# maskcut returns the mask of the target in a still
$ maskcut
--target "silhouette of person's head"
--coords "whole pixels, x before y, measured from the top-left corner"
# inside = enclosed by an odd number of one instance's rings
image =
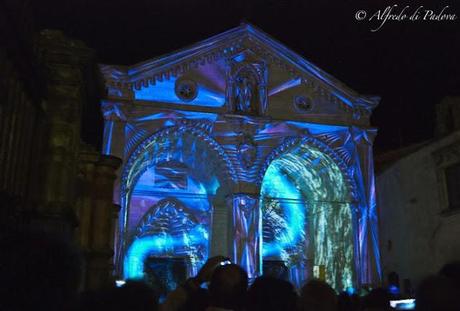
[[[148,311],[146,310],[154,311],[158,309],[158,299],[155,291],[142,281],[127,281],[122,287],[117,289],[116,292],[117,296],[115,300],[119,303],[117,309],[118,310]]]
[[[108,310],[113,311],[123,311],[127,310],[136,311],[154,311],[158,310],[158,299],[155,291],[142,281],[127,281],[126,284],[119,288],[112,288],[86,292],[82,295],[79,307],[79,310],[92,311]]]
[[[423,280],[419,286],[416,293],[416,310],[427,311],[435,311],[440,310],[447,311],[460,310],[460,304],[458,300],[460,296],[460,292],[459,288],[455,286],[455,282],[447,277],[440,275],[442,276],[431,276]]]
[[[286,281],[272,277],[264,277],[264,276],[256,279],[248,291],[247,298],[247,311],[258,311],[285,310],[287,311],[292,310],[296,310],[297,304],[297,295],[292,284]]]
[[[340,311],[350,311],[354,310],[354,308],[351,296],[346,292],[341,292],[338,296],[338,306],[337,310]]]
[[[0,289],[0,310],[33,310],[38,308],[46,310],[68,310],[71,304],[76,301],[80,275],[80,267],[81,259],[78,251],[62,240],[44,233],[17,233],[17,234],[3,237],[0,241],[0,248],[2,253],[0,257],[0,274],[2,282]]]
[[[221,266],[216,269],[213,274],[209,286],[210,302],[212,306],[228,309],[239,310],[242,308],[245,298],[248,285],[248,279],[247,274],[240,266],[233,264],[228,264],[230,265]]]
[[[371,290],[371,291],[368,295],[364,297],[363,302],[363,309],[366,310],[390,310],[390,296],[386,289],[382,288],[378,288]]]
[[[304,285],[301,291],[300,308],[302,310],[334,311],[337,309],[337,296],[335,292],[326,282],[319,280],[315,279],[311,280]]]
[[[452,280],[455,284],[455,286],[460,287],[460,261],[455,261],[447,264],[442,267],[439,273],[439,275],[444,276]]]

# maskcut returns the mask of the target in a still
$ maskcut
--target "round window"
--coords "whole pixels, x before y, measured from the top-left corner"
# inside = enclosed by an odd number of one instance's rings
[[[297,111],[302,112],[308,112],[312,110],[313,104],[311,99],[305,96],[299,95],[298,95],[294,97],[294,105]]]
[[[196,98],[198,90],[196,82],[192,80],[184,79],[178,79],[175,84],[175,92],[178,98],[179,98],[184,101],[191,101]]]

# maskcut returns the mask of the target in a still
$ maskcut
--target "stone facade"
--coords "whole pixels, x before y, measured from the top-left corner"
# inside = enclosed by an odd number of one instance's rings
[[[413,288],[421,279],[429,274],[437,273],[442,266],[448,262],[460,259],[460,246],[458,242],[458,237],[460,233],[460,214],[458,208],[449,202],[448,169],[460,163],[459,151],[460,141],[460,132],[454,127],[448,128],[445,123],[452,124],[446,117],[457,122],[459,114],[443,110],[454,105],[456,110],[455,100],[451,98],[442,102],[438,107],[437,138],[419,145],[399,159],[390,164],[376,176],[377,196],[377,201],[379,208],[382,266],[384,273],[397,272],[403,288],[403,280],[410,279]]]
[[[119,210],[112,202],[113,183],[116,169],[121,165],[120,160],[112,156],[102,155],[82,141],[84,112],[95,95],[88,91],[95,88],[88,84],[96,81],[88,75],[95,66],[93,52],[81,42],[69,38],[59,31],[45,30],[38,33],[32,28],[33,20],[30,7],[27,1],[2,2],[0,13],[0,39],[3,44],[0,48],[0,159],[0,193],[1,197],[0,222],[0,236],[25,232],[45,232],[71,243],[76,243],[83,248],[85,258],[84,281],[83,288],[96,289],[112,283],[113,227]]]
[[[378,103],[378,98],[359,95],[332,77],[251,25],[243,25],[172,54],[130,66],[100,65],[107,89],[107,96],[101,103],[105,124],[103,152],[124,159],[118,174],[114,199],[121,207],[116,256],[117,272],[123,277],[139,277],[143,275],[144,260],[149,257],[185,257],[188,262],[189,275],[194,273],[208,256],[218,254],[227,255],[247,269],[251,278],[261,274],[264,261],[283,262],[290,274],[289,278],[297,285],[313,274],[314,266],[326,268],[326,279],[339,288],[378,281],[379,275],[373,168],[372,146],[376,131],[369,123],[370,114]],[[338,270],[349,276],[348,284],[340,283]],[[171,220],[176,217],[181,220],[182,225]],[[296,228],[289,234],[289,226]]]

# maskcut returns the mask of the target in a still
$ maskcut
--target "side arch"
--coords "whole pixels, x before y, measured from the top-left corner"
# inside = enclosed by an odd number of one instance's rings
[[[185,205],[196,206],[196,213],[206,212],[211,218],[212,208],[212,197],[216,195],[217,189],[231,189],[236,176],[233,166],[223,147],[210,137],[205,129],[191,122],[183,122],[179,125],[162,129],[141,142],[132,153],[123,168],[120,187],[121,207],[116,249],[116,259],[117,269],[120,274],[126,252],[135,235],[134,228],[137,224],[140,216],[146,212],[145,207],[134,214],[130,212],[134,193],[139,196],[152,197],[152,200],[148,199],[144,206],[155,204],[160,198],[183,196],[180,200]],[[157,185],[156,175],[158,166],[170,163],[177,164],[169,170],[174,173],[176,168],[183,169],[184,178],[182,182],[173,179],[172,183],[163,177],[167,185]]]
[[[208,233],[198,218],[193,215],[182,203],[174,198],[165,198],[150,208],[148,212],[144,215],[136,228],[136,232],[135,236],[131,242],[124,261],[124,279],[135,279],[144,277],[144,261],[148,256],[165,257],[182,257],[187,258],[189,267],[189,275],[194,275],[197,271],[198,265],[204,261],[208,255],[207,249]]]
[[[320,271],[329,283],[339,290],[356,285],[357,279],[357,237],[355,193],[356,187],[345,163],[330,147],[313,137],[289,137],[267,157],[259,176],[259,182],[261,186],[260,205],[262,210],[263,234],[263,252],[264,264],[282,263],[288,271],[291,281],[299,286],[315,272]]]
[[[233,182],[237,180],[237,175],[229,157],[223,147],[209,135],[205,129],[202,128],[206,126],[198,126],[193,122],[182,122],[182,124],[170,127],[164,128],[156,132],[141,142],[134,150],[129,157],[122,169],[121,186],[121,193],[126,192],[131,184],[133,176],[130,172],[132,172],[137,163],[136,162],[141,154],[154,143],[172,135],[180,135],[184,133],[187,133],[201,140],[208,145],[209,148],[218,154],[220,160],[226,169],[221,171],[223,179]]]
[[[259,171],[257,183],[260,186],[267,170],[272,161],[288,151],[292,148],[299,145],[304,144],[310,145],[315,147],[332,158],[340,169],[344,177],[351,196],[351,200],[355,201],[358,199],[357,194],[357,186],[349,167],[344,159],[327,144],[320,139],[310,136],[303,137],[291,136],[292,137],[286,137],[276,148],[275,147],[265,159]]]

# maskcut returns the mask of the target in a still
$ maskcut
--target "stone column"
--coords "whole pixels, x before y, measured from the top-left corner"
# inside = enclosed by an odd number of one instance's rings
[[[77,199],[75,208],[78,221],[78,227],[75,233],[75,240],[80,247],[84,258],[82,270],[81,285],[82,290],[86,289],[87,265],[87,257],[90,252],[91,244],[92,208],[93,203],[92,196],[96,165],[101,155],[93,151],[88,150],[86,151],[81,151],[79,157],[79,169],[77,185]]]
[[[229,240],[230,227],[229,214],[229,209],[226,203],[224,193],[225,190],[221,187],[216,191],[216,194],[212,201],[213,210],[212,219],[212,230],[211,239],[210,256],[214,256],[219,255],[231,257],[230,253]]]
[[[74,211],[75,203],[75,192],[77,169],[77,160],[80,141],[81,112],[83,103],[85,99],[84,71],[91,62],[92,58],[92,51],[86,47],[83,43],[67,38],[59,31],[43,30],[38,40],[38,48],[39,60],[45,74],[45,94],[46,100],[43,104],[47,126],[45,154],[43,162],[39,164],[42,168],[41,179],[41,189],[38,195],[40,217],[37,221],[37,226],[65,237],[71,238],[73,229],[77,225]]]
[[[250,194],[233,194],[229,199],[232,208],[233,242],[233,261],[241,266],[247,271],[249,279],[252,280],[261,274],[262,260],[262,253],[261,249],[262,243],[262,220],[261,211],[259,207],[259,196]]]
[[[92,151],[80,151],[79,166],[79,177],[78,188],[79,190],[76,209],[79,222],[77,233],[77,240],[80,246],[85,253],[91,248],[91,241],[90,237],[91,233],[92,219],[93,191],[94,177],[97,163],[101,155],[96,152]]]
[[[76,241],[78,241],[85,258],[82,284],[84,289],[98,289],[110,283],[113,270],[111,259],[113,255],[114,221],[118,214],[119,208],[112,203],[113,186],[113,182],[115,178],[115,173],[121,162],[118,158],[107,156],[102,156],[97,152],[90,150],[85,150],[80,152],[79,163],[79,190],[76,208],[79,224]]]
[[[374,167],[373,158],[373,142],[376,135],[376,129],[362,129],[354,127],[352,129],[354,141],[356,145],[356,176],[363,176],[357,182],[360,194],[358,225],[359,235],[359,248],[360,280],[362,284],[381,283],[380,256],[378,234],[378,223],[376,207]]]
[[[116,171],[121,164],[121,159],[111,156],[101,156],[95,167],[94,178],[92,186],[91,224],[89,227],[90,232],[89,239],[89,246],[86,263],[87,268],[86,281],[86,287],[89,289],[98,289],[110,284],[114,280],[112,279],[113,265],[111,259],[113,255],[113,229],[114,214],[117,210],[117,206],[113,202],[113,185],[116,178]]]

